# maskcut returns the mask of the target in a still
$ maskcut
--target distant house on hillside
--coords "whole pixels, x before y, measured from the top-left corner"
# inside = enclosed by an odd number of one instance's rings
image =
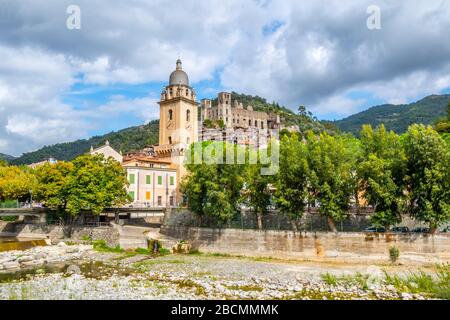
[[[34,169],[43,165],[47,163],[53,164],[57,163],[57,160],[54,158],[52,157],[45,160],[39,162],[33,163],[28,165],[28,167],[30,167]]]
[[[103,154],[105,158],[107,158],[111,157],[117,161],[121,163],[122,163],[123,159],[123,157],[121,154],[111,147],[109,141],[107,140],[104,145],[95,149],[92,146],[89,154],[94,155],[99,154]]]

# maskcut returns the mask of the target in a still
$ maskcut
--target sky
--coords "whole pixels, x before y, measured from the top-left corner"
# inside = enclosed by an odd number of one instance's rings
[[[0,152],[16,156],[50,144],[71,141],[142,124],[159,117],[158,97],[175,67],[176,58],[180,58],[199,99],[215,97],[219,91],[233,91],[265,97],[270,102],[275,101],[294,110],[302,104],[320,119],[339,119],[379,104],[412,102],[431,94],[450,93],[450,1],[442,0],[410,1],[345,0],[311,1],[289,0],[204,0],[179,1],[147,0],[0,0]],[[68,28],[67,22],[74,22],[73,11],[66,11],[73,4],[80,9],[80,28]],[[374,12],[367,9],[374,6],[379,7],[379,20],[373,19]],[[368,28],[368,20],[380,22],[379,28]]]

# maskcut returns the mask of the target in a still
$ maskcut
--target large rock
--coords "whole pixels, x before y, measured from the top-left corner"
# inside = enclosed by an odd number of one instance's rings
[[[25,267],[29,267],[36,266],[44,264],[44,260],[38,259],[40,260],[36,260],[26,261],[21,264],[21,266]]]
[[[22,263],[27,262],[34,260],[35,260],[35,257],[30,255],[26,255],[28,256],[23,256],[18,258],[17,261],[18,262],[22,264]]]
[[[20,268],[20,264],[16,261],[10,261],[12,262],[7,262],[3,264],[4,269],[10,270],[8,269],[18,269]]]
[[[67,253],[75,253],[79,252],[79,248],[76,246],[70,246],[66,248],[65,251]]]

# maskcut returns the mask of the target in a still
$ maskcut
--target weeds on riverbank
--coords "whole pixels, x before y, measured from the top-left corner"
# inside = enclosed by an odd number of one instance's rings
[[[328,273],[322,274],[321,277],[324,282],[328,285],[332,286],[336,286],[340,284],[350,286],[355,285],[359,288],[363,290],[367,290],[368,288],[368,284],[367,282],[369,278],[369,275],[366,275],[358,272],[354,275],[346,275],[338,276]]]
[[[450,264],[435,265],[436,272],[434,275],[428,274],[422,271],[415,273],[411,273],[405,276],[394,275],[390,275],[385,272],[385,283],[392,285],[399,291],[413,293],[426,294],[436,298],[450,300]]]
[[[380,279],[380,283],[391,285],[399,292],[426,295],[433,298],[445,299],[450,300],[450,264],[444,264],[442,265],[435,265],[435,274],[430,274],[423,271],[417,272],[412,272],[406,275],[391,275],[385,271],[385,279]],[[320,275],[322,279],[327,285],[334,286],[342,285],[345,286],[357,285],[360,289],[367,290],[369,275],[358,273],[354,275],[348,275],[338,276],[328,273]]]
[[[106,252],[119,253],[123,253],[125,250],[118,245],[117,245],[114,247],[112,247],[108,246],[105,240],[94,240],[96,241],[92,241],[93,249],[99,252]]]

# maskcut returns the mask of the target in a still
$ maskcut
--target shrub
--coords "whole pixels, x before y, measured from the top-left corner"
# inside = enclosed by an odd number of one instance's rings
[[[400,251],[399,250],[396,246],[391,246],[389,250],[389,257],[392,263],[395,263],[398,259],[400,255]]]

